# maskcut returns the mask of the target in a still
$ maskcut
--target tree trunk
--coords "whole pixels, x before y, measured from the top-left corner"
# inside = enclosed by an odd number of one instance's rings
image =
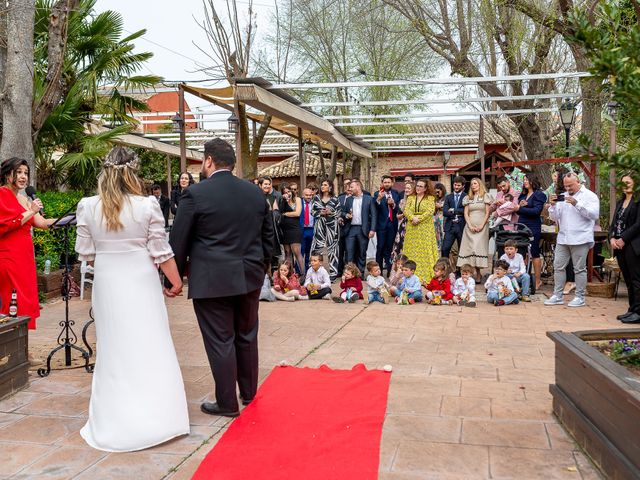
[[[331,154],[331,167],[329,175],[329,179],[332,183],[335,180],[337,172],[337,147],[334,145],[332,145]],[[343,172],[344,174],[344,170],[343,168]]]
[[[257,178],[258,174],[258,169],[257,167],[259,158],[260,148],[269,127],[272,117],[271,115],[266,115],[260,125],[260,127],[252,141],[251,148],[250,158],[245,167],[245,177],[250,179]]]
[[[35,181],[34,153],[31,124],[32,116],[34,51],[33,53],[35,0],[12,0],[8,2],[7,25],[7,54],[5,76],[5,82],[2,98],[3,127],[0,148],[0,161],[12,157],[20,157],[28,161],[31,172],[31,182]]]
[[[7,52],[6,48],[7,36],[6,26],[7,19],[7,15],[6,11],[0,11],[0,92],[3,92],[4,86],[4,80],[6,65]],[[2,103],[0,100],[0,134],[1,136],[2,114]]]
[[[537,160],[549,158],[549,149],[542,139],[543,135],[537,122],[531,115],[520,117],[512,118],[517,126],[518,131],[523,143],[523,150],[526,152],[528,160]],[[542,185],[547,187],[551,182],[551,167],[548,165],[532,165],[531,169],[538,177]]]

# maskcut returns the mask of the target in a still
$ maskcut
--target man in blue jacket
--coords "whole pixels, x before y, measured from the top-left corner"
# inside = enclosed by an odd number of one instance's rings
[[[387,276],[389,276],[392,265],[391,262],[391,253],[397,230],[397,215],[399,200],[399,193],[392,189],[393,182],[393,178],[387,174],[382,177],[382,184],[380,190],[375,193],[374,197],[377,215],[376,230],[377,245],[376,252],[376,260],[380,267],[387,269]]]
[[[444,238],[442,246],[442,256],[448,259],[453,243],[457,240],[459,250],[462,239],[465,224],[463,198],[467,195],[464,191],[465,181],[464,177],[456,176],[453,182],[453,187],[454,191],[446,196],[443,207],[444,225]]]

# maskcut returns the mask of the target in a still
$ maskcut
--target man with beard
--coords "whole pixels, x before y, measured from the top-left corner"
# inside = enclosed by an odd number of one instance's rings
[[[380,190],[376,192],[374,197],[377,215],[376,232],[377,243],[376,252],[376,261],[381,268],[387,268],[387,276],[389,276],[392,265],[391,260],[391,254],[397,230],[398,223],[397,216],[399,197],[399,193],[392,189],[393,183],[393,178],[387,174],[382,177],[382,182]]]

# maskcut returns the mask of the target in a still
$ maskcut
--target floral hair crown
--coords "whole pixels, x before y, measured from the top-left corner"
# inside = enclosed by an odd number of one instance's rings
[[[121,163],[122,157],[115,155],[108,155],[103,163],[103,168],[113,168],[119,170],[123,169],[127,167],[137,170],[140,163],[138,155],[132,155],[128,161]]]

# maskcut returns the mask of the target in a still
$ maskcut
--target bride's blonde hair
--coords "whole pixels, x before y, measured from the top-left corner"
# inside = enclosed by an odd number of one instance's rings
[[[107,155],[103,164],[103,169],[98,179],[98,193],[102,203],[102,215],[108,231],[120,231],[123,227],[119,217],[126,195],[143,195],[143,188],[142,183],[137,175],[139,160],[135,152],[130,149],[118,146],[112,149]]]

